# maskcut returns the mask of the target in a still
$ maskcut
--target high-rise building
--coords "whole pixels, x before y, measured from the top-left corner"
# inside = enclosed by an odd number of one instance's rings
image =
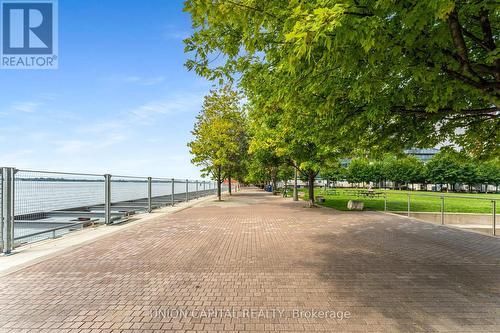
[[[426,149],[414,148],[410,148],[412,149],[407,149],[404,151],[407,155],[414,156],[423,161],[424,162],[426,162],[439,152],[439,149],[434,148]]]

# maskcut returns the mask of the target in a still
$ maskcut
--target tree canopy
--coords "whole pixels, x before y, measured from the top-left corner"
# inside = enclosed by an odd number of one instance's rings
[[[298,122],[309,125],[308,118],[318,121],[327,120],[327,124],[342,140],[351,141],[370,150],[406,148],[410,146],[431,146],[447,140],[457,143],[479,156],[499,154],[500,53],[498,47],[499,8],[495,2],[484,0],[465,2],[449,0],[395,2],[388,0],[342,0],[280,1],[246,0],[232,1],[188,0],[184,9],[191,14],[195,33],[186,40],[186,50],[195,54],[187,64],[189,68],[210,79],[226,78],[239,79],[242,87],[249,96],[259,96],[265,89],[273,91],[267,102],[295,115]],[[303,117],[302,112],[315,115]]]
[[[360,156],[364,158],[413,147],[431,147],[443,143],[459,145],[468,155],[483,159],[500,155],[500,61],[499,42],[500,8],[493,1],[419,0],[395,1],[389,0],[301,0],[279,1],[251,0],[186,0],[184,9],[191,15],[194,31],[185,41],[186,51],[192,56],[186,63],[187,68],[219,84],[234,83],[244,92],[248,109],[250,165],[254,176],[270,175],[274,182],[282,166],[294,166],[309,183],[309,198],[314,205],[314,181],[319,172],[326,172],[342,157]],[[347,173],[352,180],[381,179],[387,169],[398,182],[423,181],[423,165],[410,158],[375,163],[359,162],[367,167],[360,173]],[[461,164],[463,180],[468,181],[490,174],[490,167],[484,166],[482,170]],[[454,178],[443,170],[428,177],[441,181]],[[442,161],[434,161],[437,168]]]
[[[220,185],[224,176],[230,177],[231,173],[237,174],[242,165],[247,149],[246,129],[245,128],[246,117],[240,103],[241,96],[229,86],[225,86],[218,90],[212,90],[205,98],[201,112],[197,117],[197,121],[192,132],[194,140],[187,144],[193,157],[192,162],[196,165],[201,166],[204,175],[211,175],[218,183],[218,194],[220,200]]]

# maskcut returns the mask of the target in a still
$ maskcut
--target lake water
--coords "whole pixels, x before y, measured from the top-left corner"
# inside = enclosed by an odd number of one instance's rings
[[[57,181],[21,180],[17,179],[15,183],[15,215],[29,214],[87,206],[99,205],[104,203],[104,181]],[[111,181],[112,202],[126,201],[147,198],[147,182],[127,181]],[[32,225],[27,225],[20,222],[15,223],[14,236],[19,237],[58,227],[49,223],[40,223],[34,220]],[[152,197],[170,195],[172,191],[172,183],[152,181]],[[31,242],[53,237],[52,232],[28,238],[24,238],[19,242]],[[174,194],[186,194],[186,183],[175,182]],[[196,192],[196,183],[189,183],[189,192]],[[56,232],[56,236],[67,233],[70,229],[61,229]],[[199,192],[204,189],[201,182],[198,186]],[[208,182],[204,188],[209,189]],[[0,185],[0,197],[2,194]]]
[[[34,213],[73,208],[83,206],[90,206],[104,203],[104,182],[50,181],[15,181],[15,215]],[[111,183],[112,202],[116,202],[147,198],[147,182],[111,182]],[[152,182],[152,196],[155,197],[159,196],[170,195],[172,190],[171,182]],[[175,183],[174,194],[186,193],[186,183]],[[189,184],[189,191],[192,192],[196,191],[196,184]],[[199,185],[199,190],[203,190],[203,186]],[[206,187],[208,190],[208,183]]]

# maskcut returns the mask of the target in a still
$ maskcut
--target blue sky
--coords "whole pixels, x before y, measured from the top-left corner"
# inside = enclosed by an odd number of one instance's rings
[[[0,165],[45,170],[89,172],[191,178],[199,177],[198,169],[191,165],[189,152],[186,144],[191,138],[190,132],[204,96],[210,88],[210,83],[186,70],[183,64],[187,58],[182,40],[191,33],[190,15],[182,12],[183,1],[144,0],[140,1],[106,0],[59,0],[59,70],[0,70]]]

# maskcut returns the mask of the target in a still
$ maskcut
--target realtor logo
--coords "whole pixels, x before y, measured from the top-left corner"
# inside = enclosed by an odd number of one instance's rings
[[[1,16],[2,21],[1,26],[1,62],[0,67],[3,69],[56,69],[58,64],[57,8],[57,4],[56,0],[33,0],[29,1],[19,0],[5,0],[1,2]]]

